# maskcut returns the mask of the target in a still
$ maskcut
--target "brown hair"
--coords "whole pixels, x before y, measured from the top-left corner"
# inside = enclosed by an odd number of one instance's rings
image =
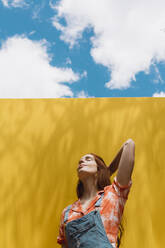
[[[99,156],[93,153],[88,153],[92,155],[93,155],[97,164],[97,172],[98,170],[97,179],[97,185],[98,191],[101,190],[103,190],[105,186],[111,185],[110,176],[111,175],[110,170],[106,165],[103,159]],[[82,181],[79,178],[77,185],[76,191],[77,193],[77,197],[80,198],[83,196],[84,189]],[[120,234],[118,235],[117,242],[118,247],[120,246],[122,234],[124,229],[121,223],[120,224],[119,228]]]

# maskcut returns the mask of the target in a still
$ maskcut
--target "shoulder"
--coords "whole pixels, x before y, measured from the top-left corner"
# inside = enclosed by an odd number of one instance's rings
[[[121,185],[117,180],[116,175],[111,185],[109,185],[104,188],[104,192],[106,193],[110,192],[114,193],[120,197],[127,199],[128,197],[128,195],[130,191],[130,189],[132,185],[132,180],[129,181],[127,185]]]
[[[70,210],[75,203],[74,201],[74,203],[67,205],[62,211],[63,216],[66,212]]]
[[[61,223],[64,223],[64,220],[66,216],[69,212],[72,206],[72,204],[71,204],[67,206],[62,210],[61,217]]]
[[[64,217],[66,214],[67,213],[73,208],[77,207],[79,200],[77,200],[71,204],[67,205],[62,211],[62,214],[60,214]]]

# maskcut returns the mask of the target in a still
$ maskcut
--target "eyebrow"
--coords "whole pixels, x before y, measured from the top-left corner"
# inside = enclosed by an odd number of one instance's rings
[[[89,156],[89,155],[84,158],[92,158],[92,156]]]

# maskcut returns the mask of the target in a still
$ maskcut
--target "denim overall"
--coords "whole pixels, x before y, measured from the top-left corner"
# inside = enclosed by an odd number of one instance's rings
[[[102,193],[101,198],[99,198],[95,204],[95,210],[94,210],[80,218],[74,220],[67,223],[69,212],[71,208],[71,205],[69,205],[65,213],[64,219],[64,223],[66,223],[65,229],[65,233],[67,242],[68,244],[68,248],[113,248],[107,236],[102,222],[101,217],[99,210],[96,210],[97,206],[99,208],[101,204],[104,193]]]

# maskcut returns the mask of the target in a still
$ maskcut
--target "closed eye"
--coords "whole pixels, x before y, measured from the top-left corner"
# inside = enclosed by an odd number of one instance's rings
[[[87,160],[91,160],[91,157],[86,157]]]

